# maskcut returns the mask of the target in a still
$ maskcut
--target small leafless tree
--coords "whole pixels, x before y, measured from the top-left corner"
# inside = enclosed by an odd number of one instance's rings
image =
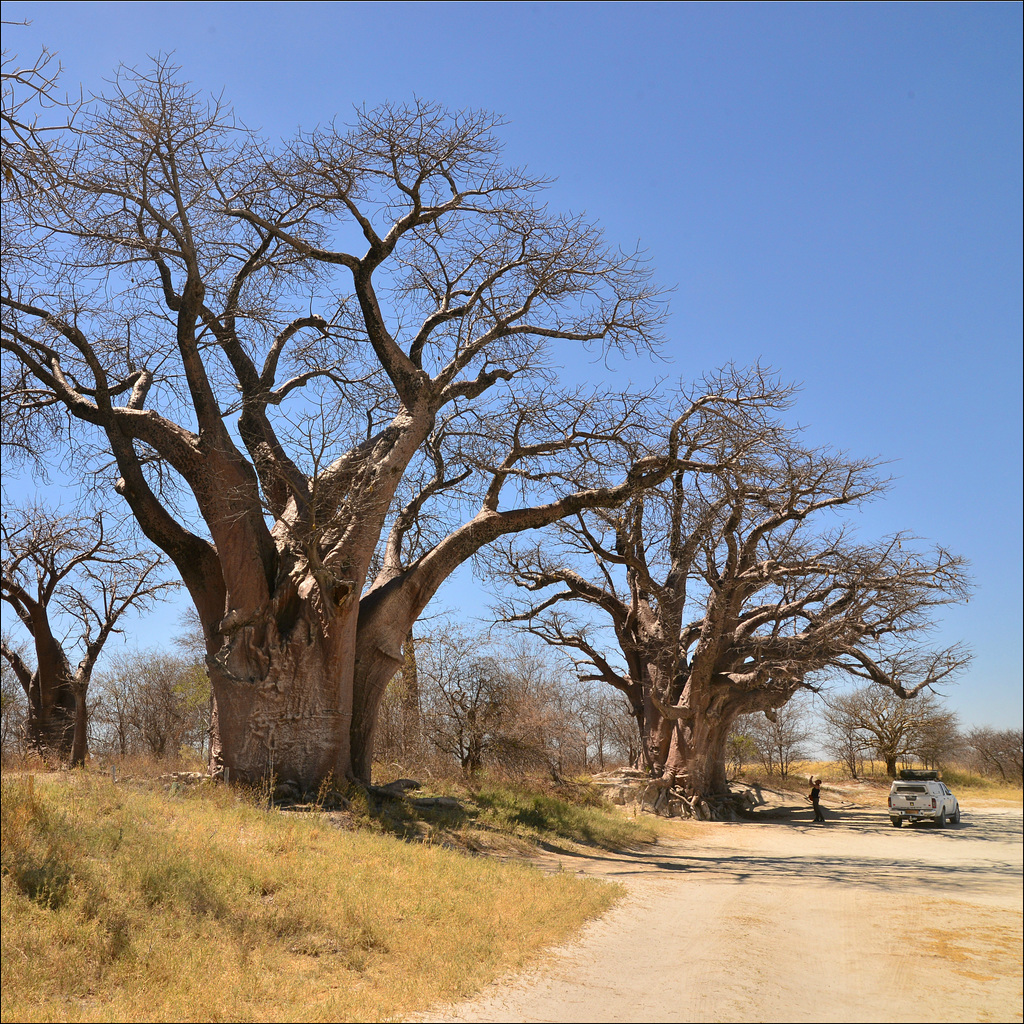
[[[612,693],[603,687],[591,683],[586,686],[589,726],[588,761],[586,767],[600,771],[635,764],[639,755],[640,735],[627,701],[619,694]]]
[[[433,631],[415,643],[415,655],[406,661],[416,667],[416,718],[420,742],[411,745],[408,734],[408,669],[395,676],[382,705],[378,735],[379,757],[400,763],[408,770],[415,770],[417,760],[430,748],[461,763],[468,748],[469,720],[486,728],[475,748],[480,766],[494,766],[515,775],[537,772],[558,777],[565,773],[629,763],[639,738],[624,701],[588,684],[520,637],[471,633],[450,624],[435,623]]]
[[[846,715],[834,713],[827,703],[823,707],[821,718],[824,728],[823,745],[827,753],[845,768],[851,778],[856,779],[862,775],[865,757],[871,754],[854,724]]]
[[[777,775],[783,779],[787,778],[794,763],[806,757],[806,745],[811,736],[807,723],[805,710],[798,701],[792,701],[775,711],[745,716],[739,731],[751,741],[757,758],[767,775]]]
[[[453,758],[468,775],[477,772],[483,767],[485,755],[501,741],[501,727],[510,714],[512,703],[507,677],[498,661],[480,650],[478,637],[472,637],[453,629],[447,629],[431,638],[426,655],[420,659],[420,668],[427,686],[427,703],[424,724],[429,741],[438,751]]]
[[[159,759],[176,759],[182,749],[189,748],[201,756],[205,753],[209,724],[210,689],[204,664],[186,657],[158,651],[139,651],[120,654],[105,671],[96,676],[96,705],[93,715],[94,737],[100,741],[108,752],[123,756],[136,753],[145,753]]]
[[[102,512],[86,518],[70,515],[57,515],[38,509],[5,511],[2,524],[2,572],[0,597],[12,609],[31,641],[32,657],[4,636],[0,652],[20,683],[28,701],[27,728],[29,744],[45,756],[76,765],[84,763],[87,753],[87,692],[98,657],[126,611],[147,609],[170,585],[161,576],[162,561],[154,555],[140,550],[122,536],[112,533]],[[70,660],[77,651],[79,661],[73,669]]]
[[[835,732],[846,737],[848,743],[858,745],[860,750],[883,761],[890,776],[896,778],[899,764],[919,759],[932,767],[953,749],[956,730],[956,715],[942,705],[941,699],[933,692],[922,692],[912,700],[903,699],[890,688],[866,686],[850,693],[834,695],[826,698],[824,716]]]
[[[731,777],[735,778],[744,771],[746,765],[756,763],[758,759],[758,750],[755,742],[746,726],[748,719],[754,716],[740,716],[735,722],[727,738],[726,745],[726,764],[731,773]]]
[[[923,719],[918,727],[914,753],[926,768],[938,768],[951,763],[959,754],[962,739],[959,729],[959,722],[955,713],[940,708],[938,713]]]
[[[962,741],[974,768],[983,774],[1000,779],[1005,782],[1020,785],[1024,776],[1024,734],[1020,728],[1001,730],[985,727],[979,727],[970,730],[962,737]]]
[[[512,775],[545,774],[559,780],[564,772],[585,770],[602,729],[603,752],[614,748],[607,721],[596,721],[598,707],[590,702],[591,693],[573,678],[566,680],[548,657],[519,638],[502,639],[483,633],[473,633],[450,623],[436,626],[430,636],[416,642],[423,732],[428,745],[470,774],[488,766]],[[390,706],[389,732],[394,738],[400,732],[397,701]]]

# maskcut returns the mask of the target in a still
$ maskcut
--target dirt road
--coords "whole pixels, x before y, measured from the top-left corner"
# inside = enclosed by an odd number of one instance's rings
[[[1017,809],[965,808],[963,825],[942,830],[927,826],[894,830],[882,809],[845,809],[824,826],[811,826],[804,811],[786,821],[688,826],[684,839],[664,842],[643,855],[594,858],[560,857],[555,867],[600,875],[626,883],[630,895],[570,945],[555,951],[540,969],[491,988],[477,999],[423,1019],[454,1022],[839,1021],[863,1022],[1020,1021],[1022,1017],[1022,815]]]

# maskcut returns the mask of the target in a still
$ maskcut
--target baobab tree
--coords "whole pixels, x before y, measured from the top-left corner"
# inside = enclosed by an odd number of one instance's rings
[[[907,700],[957,671],[967,659],[960,647],[928,652],[916,647],[935,607],[961,599],[968,589],[962,560],[944,550],[918,551],[904,533],[868,545],[855,541],[842,526],[823,527],[823,517],[877,496],[886,486],[872,464],[826,450],[810,450],[771,416],[756,420],[747,409],[745,419],[712,419],[710,432],[691,449],[691,460],[703,452],[701,469],[679,468],[658,487],[636,495],[619,511],[591,510],[556,524],[557,542],[507,549],[496,573],[536,597],[508,602],[502,617],[575,654],[582,677],[606,682],[626,695],[641,731],[643,763],[702,817],[723,813],[727,799],[725,751],[730,728],[740,715],[762,712],[771,718],[799,692],[816,689],[826,674],[846,673],[887,689],[888,694]]]
[[[99,656],[127,610],[148,608],[171,585],[161,576],[162,560],[110,531],[101,512],[89,517],[57,515],[38,509],[5,511],[2,525],[2,573],[0,577],[0,599],[12,609],[29,637],[35,665],[26,658],[25,650],[6,636],[0,642],[0,652],[24,690],[27,700],[27,744],[47,759],[73,765],[83,765],[88,752],[87,691]]]
[[[913,701],[902,700],[891,689],[868,685],[851,692],[830,695],[825,702],[823,716],[833,735],[845,738],[848,744],[856,745],[862,755],[877,757],[885,763],[888,775],[896,779],[899,762],[917,758],[933,766],[943,755],[949,756],[956,741],[956,715],[943,705],[936,694],[930,692],[921,694]]]
[[[653,455],[633,422],[640,399],[562,393],[552,364],[578,350],[645,350],[657,343],[663,311],[640,256],[608,247],[595,227],[581,218],[552,214],[535,200],[544,182],[502,165],[495,117],[422,103],[357,111],[353,125],[316,128],[275,149],[237,124],[224,106],[199,100],[165,62],[148,72],[124,72],[77,122],[77,134],[37,154],[47,187],[7,198],[3,295],[4,401],[24,418],[62,413],[76,425],[74,458],[117,467],[110,480],[147,536],[176,566],[202,620],[214,697],[212,765],[245,780],[275,774],[310,789],[328,775],[369,780],[377,706],[401,659],[402,641],[441,581],[485,543],[593,506],[614,506],[672,470],[673,444]],[[467,495],[480,511],[463,521]]]

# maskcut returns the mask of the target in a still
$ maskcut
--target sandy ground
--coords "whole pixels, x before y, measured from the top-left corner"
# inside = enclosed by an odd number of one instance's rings
[[[612,878],[627,885],[629,896],[570,944],[553,951],[540,968],[491,987],[476,999],[416,1020],[461,1022],[836,1021],[863,1022],[1020,1021],[1022,1017],[1022,814],[1017,808],[965,806],[963,824],[939,830],[931,826],[892,828],[882,808],[849,807],[831,811],[828,825],[811,825],[809,808],[775,812],[775,820],[734,824],[693,824],[680,829],[682,836],[637,855],[550,858],[544,866]]]

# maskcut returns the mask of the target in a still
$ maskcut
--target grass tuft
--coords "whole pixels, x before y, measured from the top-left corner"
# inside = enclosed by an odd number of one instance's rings
[[[649,821],[625,818],[584,788],[578,800],[572,801],[542,792],[532,792],[521,787],[486,786],[477,791],[472,798],[479,809],[481,821],[500,831],[506,831],[544,842],[567,842],[609,849],[624,848],[645,842],[653,842],[657,837],[654,825]]]

